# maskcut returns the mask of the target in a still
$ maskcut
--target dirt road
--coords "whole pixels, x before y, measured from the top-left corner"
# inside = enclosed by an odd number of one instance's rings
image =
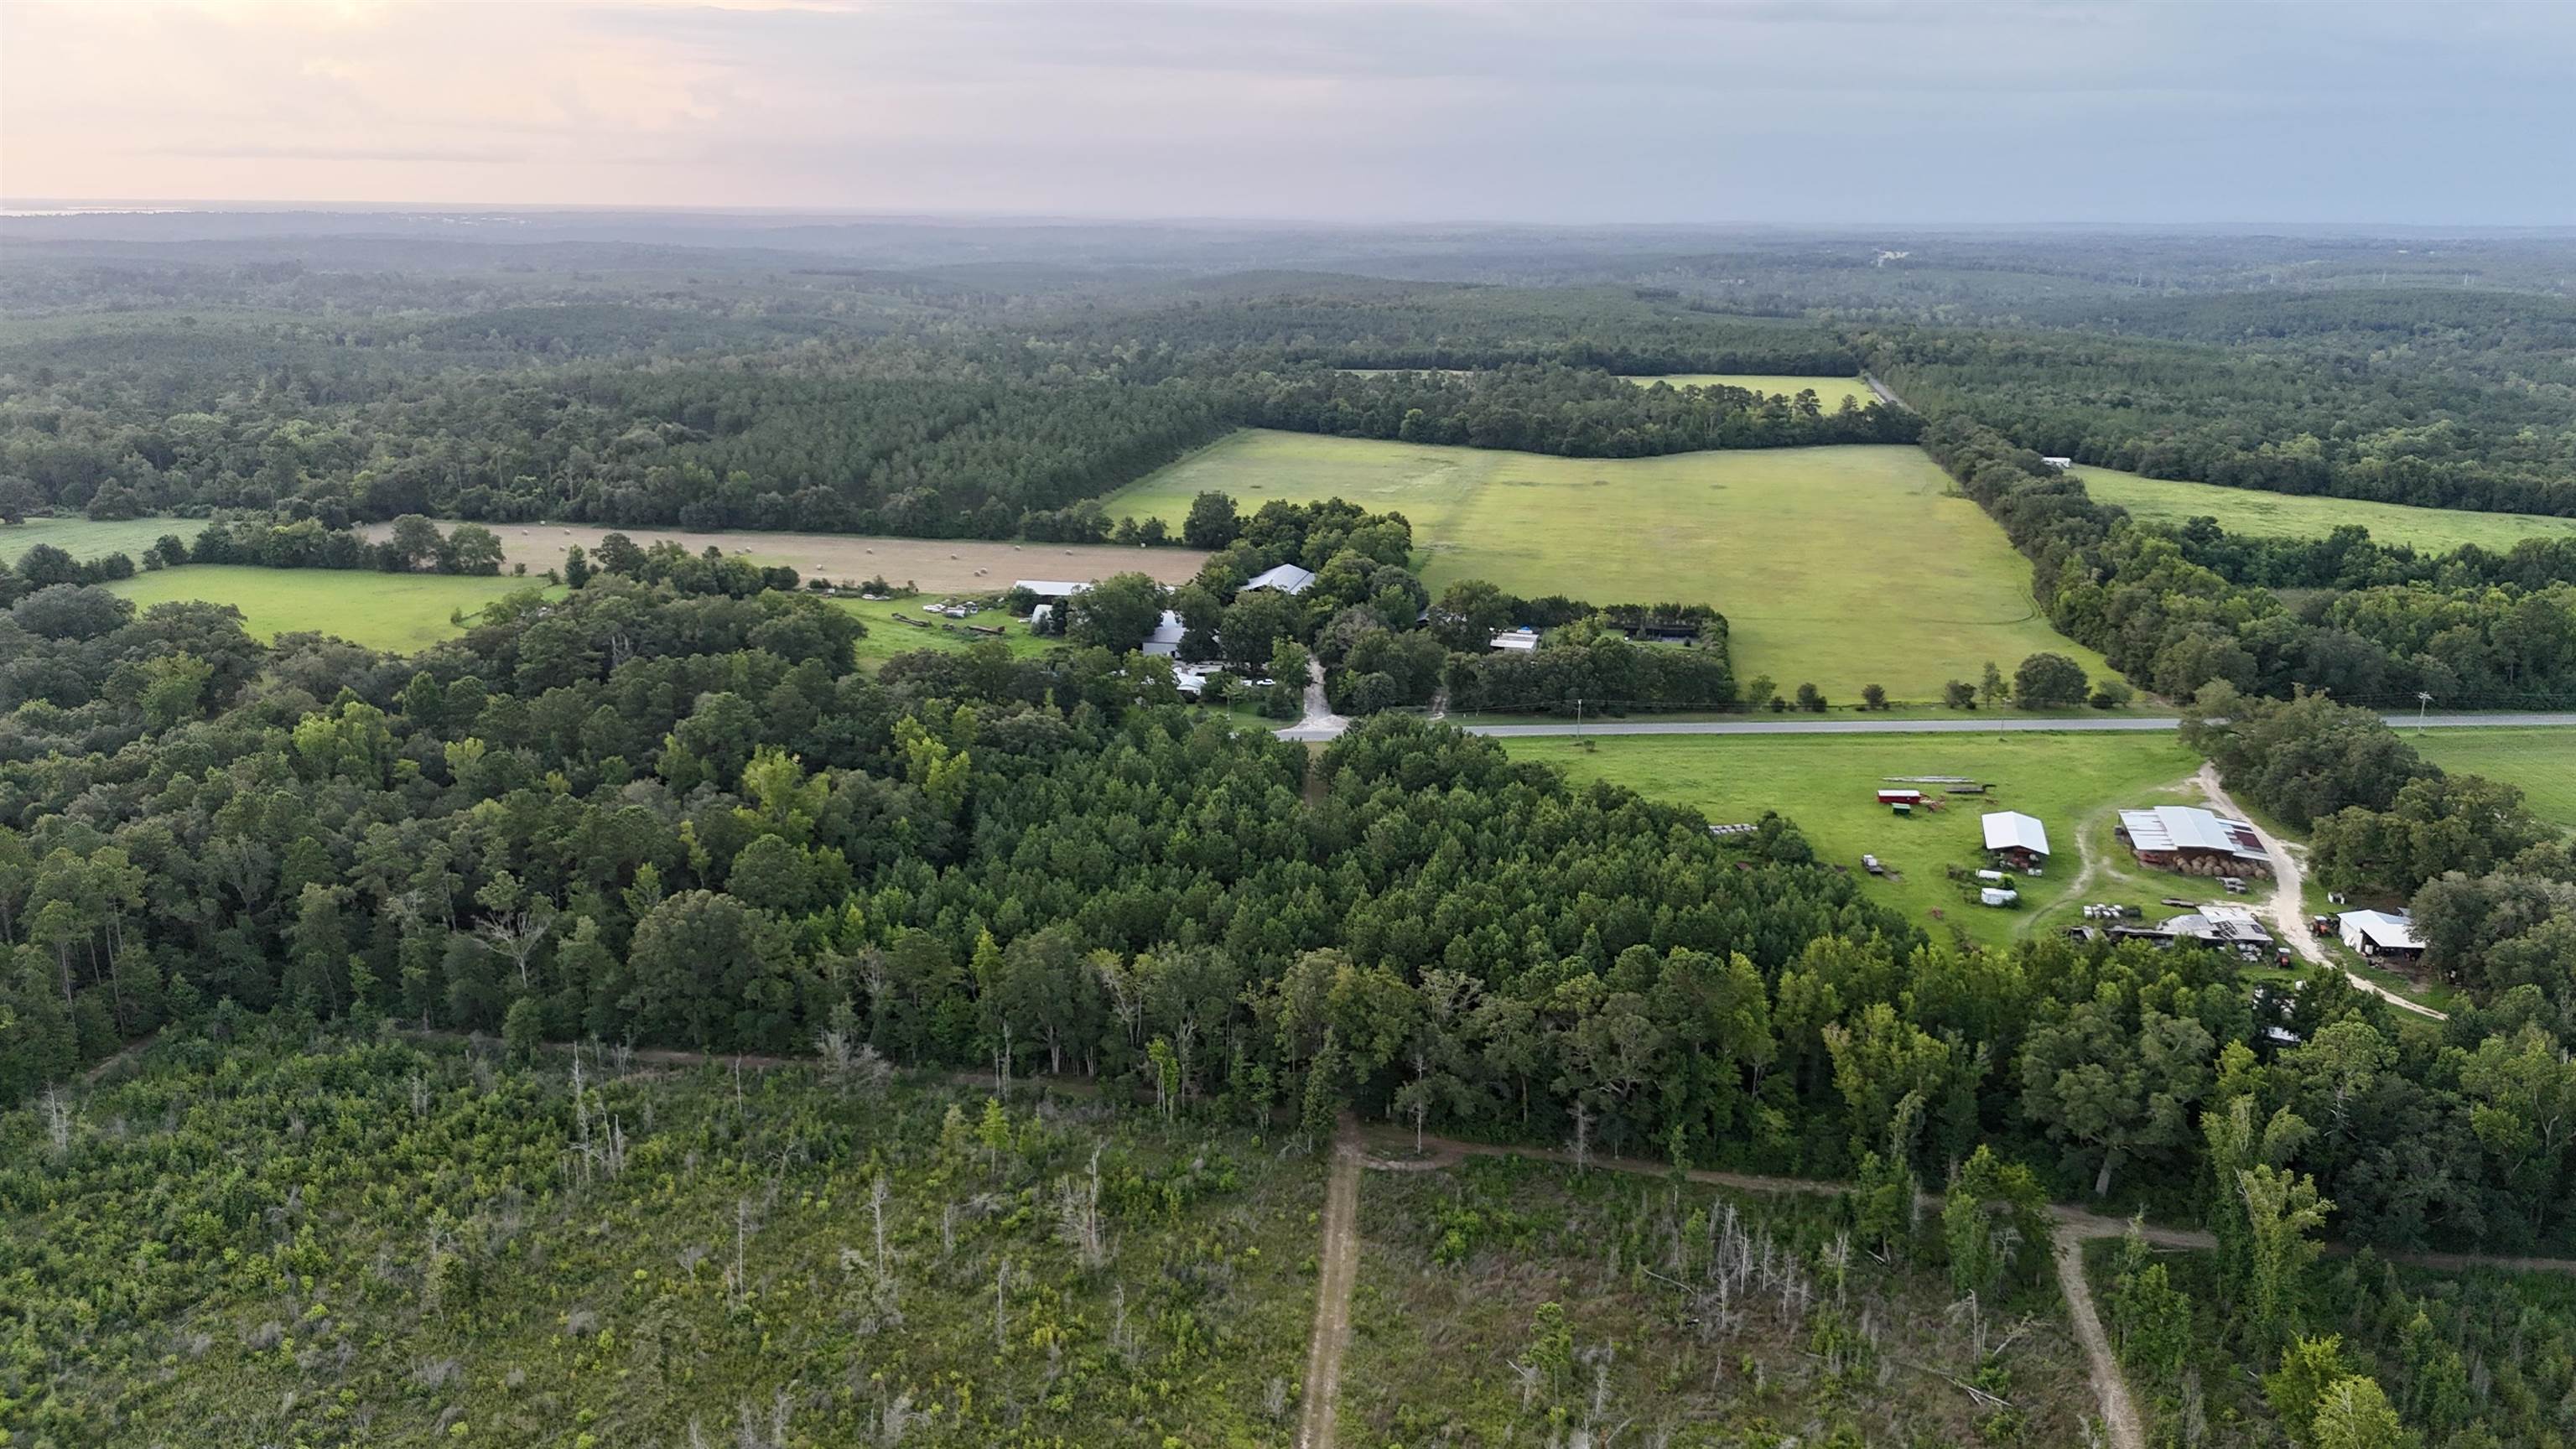
[[[2214,764],[2205,763],[2195,778],[2209,805],[2231,817],[2248,821],[2269,859],[2276,884],[2267,908],[2276,937],[2312,963],[2343,969],[2309,931],[2305,913],[2302,866],[2290,847],[2267,831],[2227,795]],[[2357,988],[2409,1011],[2434,1020],[2447,1020],[2446,1013],[2424,1006],[2346,969],[2346,978]]]
[[[1357,1192],[1363,1152],[1353,1121],[1346,1116],[1337,1131],[1328,1178],[1318,1269],[1316,1313],[1311,1338],[1297,1442],[1298,1449],[1330,1449],[1334,1443],[1340,1366],[1350,1338],[1350,1303],[1358,1269]]]
[[[2110,1449],[2146,1449],[2142,1425],[2093,1302],[2083,1260],[2083,1244],[2089,1234],[2076,1224],[2061,1220],[2052,1237],[2054,1267],[2078,1339],[2085,1352]]]

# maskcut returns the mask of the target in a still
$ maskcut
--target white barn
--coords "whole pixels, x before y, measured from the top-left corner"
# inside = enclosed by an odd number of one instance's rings
[[[1986,851],[2012,857],[2034,864],[2045,860],[2051,854],[2043,822],[2022,812],[1988,812],[1981,817],[1984,845]]]

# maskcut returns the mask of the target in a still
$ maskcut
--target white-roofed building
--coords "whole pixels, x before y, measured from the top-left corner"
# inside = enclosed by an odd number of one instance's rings
[[[1293,596],[1301,594],[1312,584],[1317,576],[1314,572],[1294,564],[1283,563],[1265,571],[1245,583],[1241,591],[1274,589]]]
[[[1025,579],[1016,581],[1014,587],[1028,592],[1041,600],[1062,601],[1088,589],[1090,583],[1056,580]]]
[[[1524,628],[1493,634],[1488,647],[1495,652],[1522,653],[1534,652],[1538,645],[1540,637],[1536,631]]]
[[[1185,631],[1181,617],[1174,611],[1166,610],[1161,613],[1160,622],[1144,642],[1142,651],[1145,655],[1170,657],[1176,656]]]
[[[1994,812],[1984,814],[1981,819],[1985,849],[2024,867],[2044,863],[2051,851],[2043,823],[2036,818],[2020,812]]]
[[[2200,875],[2270,875],[2270,859],[2250,823],[2226,818],[2199,807],[2169,806],[2120,811],[2120,831],[2142,864]]]
[[[2420,958],[2427,947],[2415,930],[2409,913],[2372,910],[2344,911],[2338,919],[2338,935],[2348,947],[2366,956],[2412,962]]]

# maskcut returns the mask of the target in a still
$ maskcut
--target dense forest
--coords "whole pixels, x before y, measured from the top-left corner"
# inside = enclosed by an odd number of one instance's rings
[[[2157,476],[2271,491],[2478,510],[2576,515],[2576,302],[2525,296],[2394,293],[2208,299],[2140,306],[2108,331],[1898,329],[1860,339],[1871,366],[1914,406],[1936,415],[1971,417],[2042,453]]]
[[[52,670],[89,681],[89,703],[19,707],[0,774],[0,900],[13,946],[3,1087],[23,1098],[165,1022],[193,1020],[221,1002],[317,1017],[744,1051],[802,1051],[827,1032],[906,1064],[1014,1064],[1136,1080],[1179,1102],[1274,1103],[1322,1123],[1345,1101],[1470,1131],[1561,1137],[1578,1120],[1609,1149],[1836,1176],[1870,1166],[1931,1175],[1985,1139],[2018,1144],[2060,1186],[2190,1211],[2202,1146],[2174,1115],[2272,1051],[2262,1027],[2369,1040],[2385,1130],[2339,1135],[2302,1159],[2343,1206],[2346,1231],[2376,1241],[2554,1242],[2565,1234],[2566,1146],[2501,1155],[2441,1121],[2517,1109],[2470,1066],[2527,1030],[2542,1053],[2565,1009],[2530,986],[2435,1033],[2403,1028],[2329,972],[2269,1016],[2223,957],[2039,940],[2000,954],[1933,940],[1868,902],[1777,819],[1734,848],[1710,839],[1699,817],[1607,788],[1581,791],[1448,729],[1390,717],[1344,736],[1307,772],[1303,750],[1172,705],[1168,678],[1090,646],[1015,661],[1004,651],[898,657],[871,679],[849,665],[856,621],[805,595],[679,596],[604,573],[563,603],[499,605],[459,643],[405,662],[304,635],[263,650],[218,608],[20,602],[13,637]],[[2346,1079],[2304,1047],[2262,1073],[2267,1112]],[[2100,1070],[2137,1088],[2073,1107],[2073,1084]]]

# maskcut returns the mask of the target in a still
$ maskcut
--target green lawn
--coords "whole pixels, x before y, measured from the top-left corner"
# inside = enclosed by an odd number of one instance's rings
[[[154,516],[122,521],[96,522],[78,516],[32,518],[19,525],[0,527],[0,562],[13,564],[29,549],[39,544],[51,544],[83,562],[123,551],[139,563],[143,552],[167,533],[191,542],[206,526],[204,520]]]
[[[2116,470],[2080,465],[2075,471],[2095,500],[2121,505],[2143,521],[2178,525],[2192,516],[2212,516],[2228,531],[2252,536],[2321,537],[2343,523],[2363,525],[2378,542],[2410,544],[2421,550],[2444,553],[2471,542],[2501,552],[2525,537],[2576,534],[2576,518],[2440,509],[2322,497],[2282,494],[2193,482],[2154,479]]]
[[[1822,862],[1860,874],[1862,854],[1875,854],[1894,875],[1865,880],[1872,893],[1937,935],[1947,922],[1979,941],[1998,944],[2041,924],[2073,924],[2078,901],[2068,899],[2081,865],[2079,837],[2099,860],[2109,853],[2135,871],[2131,856],[2106,850],[2115,809],[2172,798],[2165,789],[2188,776],[2199,762],[2172,734],[2157,732],[1982,735],[1844,736],[1625,736],[1582,741],[1560,736],[1501,740],[1509,756],[1558,764],[1577,780],[1600,778],[1701,809],[1712,824],[1752,821],[1771,808],[1796,821]],[[2016,810],[2038,817],[2048,829],[2054,859],[2042,878],[2014,877],[2024,903],[2016,912],[1977,906],[1971,886],[1948,879],[1947,867],[1983,867],[1981,815],[1987,810]],[[1918,786],[1944,805],[1899,818],[1873,799],[1891,776],[1962,775],[1991,786],[1988,798],[1943,796],[1939,785]],[[2140,877],[2143,898],[2106,877],[2088,885],[2082,900],[2150,904],[2158,895],[2207,893],[2206,884]]]
[[[2420,734],[2400,730],[2419,752],[2447,770],[2479,775],[2522,787],[2527,805],[2537,816],[2576,829],[2576,730],[2531,727],[2521,728],[2427,730]]]
[[[450,615],[461,608],[469,617],[491,601],[516,590],[544,586],[541,579],[381,573],[313,569],[285,570],[233,565],[190,565],[145,573],[106,586],[141,607],[174,600],[201,600],[233,605],[242,611],[248,632],[264,639],[284,632],[319,631],[376,649],[404,652],[419,650],[459,632]]]
[[[872,670],[892,655],[926,649],[948,652],[961,651],[981,637],[971,632],[966,625],[999,626],[1005,631],[1001,637],[1015,658],[1039,654],[1062,642],[1031,635],[1025,623],[998,610],[986,610],[963,622],[925,613],[921,605],[939,600],[939,595],[871,602],[847,597],[831,602],[861,620],[870,632],[857,646],[858,661]]]
[[[1247,513],[1272,498],[1300,501],[1339,496],[1374,510],[1401,510],[1413,523],[1431,587],[1479,576],[1526,597],[1562,593],[1596,602],[1709,602],[1729,616],[1738,675],[1770,674],[1785,694],[1805,680],[1846,701],[1875,681],[1899,701],[1936,702],[1946,679],[1974,679],[1989,659],[2009,671],[2029,652],[2064,652],[2097,676],[2108,666],[2050,629],[2028,595],[2028,565],[1919,449],[1892,445],[1697,453],[1633,460],[1568,459],[1499,451],[1248,430],[1234,435],[1109,496],[1106,511],[1179,523],[1199,490],[1227,491]]]
[[[1676,387],[1731,386],[1767,395],[1795,396],[1799,391],[1814,389],[1825,412],[1837,411],[1846,397],[1862,407],[1876,400],[1866,383],[1858,379],[1816,376],[1702,374],[1632,375],[1629,380],[1644,387],[1661,381]]]

